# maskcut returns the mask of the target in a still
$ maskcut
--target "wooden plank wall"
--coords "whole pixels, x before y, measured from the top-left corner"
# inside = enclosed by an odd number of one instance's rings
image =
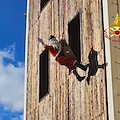
[[[58,64],[50,54],[49,61],[49,94],[39,103],[39,56],[44,49],[37,40],[38,37],[43,38],[44,42],[48,45],[48,36],[51,34],[55,35],[59,41],[63,32],[63,14],[65,8],[65,18],[64,20],[65,22],[64,30],[65,28],[65,38],[68,43],[68,24],[78,13],[81,9],[81,14],[82,42],[81,40],[82,46],[82,58],[83,64],[88,64],[88,55],[91,48],[93,45],[94,50],[98,51],[98,58],[99,64],[105,63],[104,62],[103,40],[102,21],[101,4],[101,0],[50,0],[41,13],[40,10],[40,0],[30,0],[29,18],[29,25],[28,56],[27,79],[27,97],[26,102],[27,100],[26,110],[27,108],[26,116],[27,120],[107,120],[106,100],[105,77],[105,72],[103,69],[99,69],[96,75],[92,77],[91,76],[90,85],[87,85],[86,79],[87,77],[88,71],[87,69],[86,73],[79,69],[77,70],[81,76],[86,74],[86,78],[82,82],[78,82],[74,75],[72,73],[69,77],[68,74],[69,72],[67,68]]]

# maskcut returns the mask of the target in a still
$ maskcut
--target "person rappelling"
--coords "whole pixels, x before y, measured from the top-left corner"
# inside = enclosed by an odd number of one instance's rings
[[[61,39],[59,42],[54,35],[50,35],[49,38],[49,45],[46,45],[43,41],[42,39],[38,38],[38,41],[42,44],[44,48],[50,52],[54,57],[57,62],[61,65],[62,65],[66,66],[69,70],[70,71],[69,76],[72,72],[75,75],[79,82],[80,80],[80,82],[86,77],[84,76],[81,77],[76,70],[76,67],[78,67],[84,71],[88,70],[87,69],[87,66],[85,66],[79,63],[76,58],[70,46],[66,43],[65,39]]]

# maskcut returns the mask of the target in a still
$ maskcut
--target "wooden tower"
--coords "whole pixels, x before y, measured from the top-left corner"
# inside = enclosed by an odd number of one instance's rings
[[[81,82],[78,81],[72,73],[69,77],[69,70],[65,66],[61,66],[54,60],[53,56],[46,51],[44,49],[38,41],[38,37],[43,39],[43,41],[48,45],[48,38],[51,34],[55,36],[60,41],[63,31],[67,43],[70,45],[78,59],[84,65],[90,62],[89,61],[88,57],[92,47],[97,52],[97,56],[98,64],[104,64],[106,61],[106,54],[104,34],[103,13],[103,4],[101,0],[28,0],[27,19],[26,45],[26,61],[25,82],[25,99],[24,120],[108,120],[109,116],[108,111],[107,86],[107,74],[106,70],[110,64],[103,69],[98,69],[96,73],[92,76],[90,76],[90,84],[88,85],[86,80],[88,75],[89,69],[85,72],[78,68],[77,71],[81,76],[86,75],[85,79]]]

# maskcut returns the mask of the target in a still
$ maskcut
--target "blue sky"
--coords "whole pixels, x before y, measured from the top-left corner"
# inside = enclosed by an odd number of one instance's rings
[[[0,0],[0,120],[21,120],[23,119],[24,91],[24,71],[25,53],[25,37],[26,23],[26,19],[23,14],[26,13],[26,0]]]

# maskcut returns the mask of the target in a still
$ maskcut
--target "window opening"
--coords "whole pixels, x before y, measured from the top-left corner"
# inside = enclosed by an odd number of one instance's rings
[[[48,59],[48,55],[49,55],[47,50],[45,50],[40,56],[40,73],[39,88],[39,101],[41,101],[49,92],[48,81],[48,77],[49,71],[48,68],[49,70],[48,65],[49,67]]]
[[[50,0],[41,0],[40,9],[40,11],[42,11],[49,1]]]
[[[79,12],[76,17],[72,20],[69,22],[68,27],[69,40],[69,44],[71,47],[73,51],[73,52],[77,58],[78,61],[81,62],[81,58],[80,45],[80,19]]]

